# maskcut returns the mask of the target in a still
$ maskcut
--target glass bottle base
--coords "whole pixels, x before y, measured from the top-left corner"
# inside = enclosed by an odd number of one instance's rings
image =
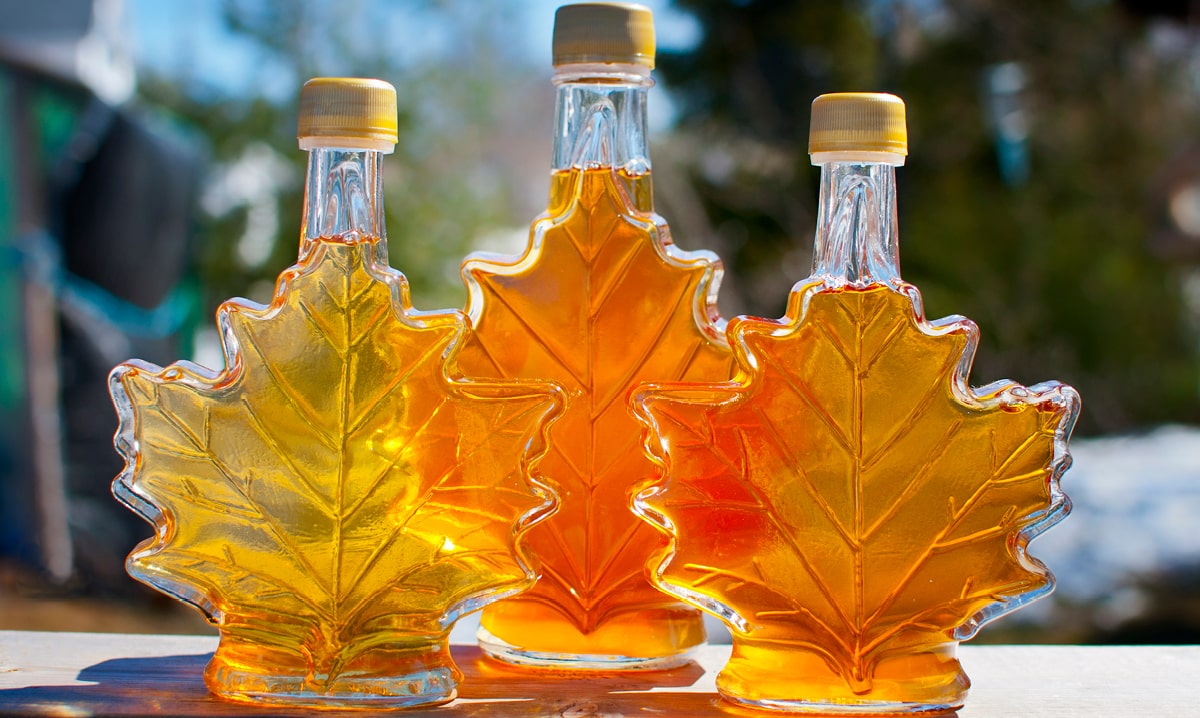
[[[792,713],[811,714],[819,716],[842,715],[868,715],[943,714],[962,708],[962,702],[952,704],[938,705],[922,703],[886,702],[850,704],[793,700],[750,700],[722,693],[722,697],[735,704],[752,708]]]
[[[679,603],[660,603],[605,616],[584,632],[576,622],[546,603],[517,597],[490,605],[484,609],[477,638],[481,647],[491,657],[512,664],[569,670],[610,671],[663,670],[686,664],[693,659],[692,649],[705,643],[706,637],[702,615],[698,610]]]
[[[540,651],[523,648],[510,644],[495,636],[484,627],[479,628],[477,638],[481,649],[491,657],[507,663],[524,666],[565,670],[604,671],[617,671],[666,670],[685,665],[694,659],[694,646],[670,655],[649,657],[614,654],[595,654]]]
[[[333,676],[304,671],[282,672],[289,663],[271,661],[279,656],[271,649],[230,642],[224,635],[218,650],[206,668],[204,678],[209,691],[226,700],[263,705],[267,704],[317,708],[395,708],[438,705],[454,700],[461,674],[453,662],[446,643],[415,649],[367,651],[375,655]]]
[[[717,688],[723,698],[741,705],[784,712],[850,715],[913,714],[952,711],[962,706],[970,683],[955,656],[957,643],[939,644],[892,655],[879,661],[870,677],[853,685],[840,673],[832,669],[821,654],[803,647],[776,643],[751,641],[735,637],[733,656],[717,677]]]

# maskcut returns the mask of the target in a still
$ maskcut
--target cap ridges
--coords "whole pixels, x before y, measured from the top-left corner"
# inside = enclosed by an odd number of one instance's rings
[[[298,138],[331,137],[368,140],[376,143],[383,141],[394,144],[398,140],[396,91],[390,83],[376,79],[354,78],[314,78],[305,83],[301,91],[297,131]]]
[[[553,36],[553,66],[586,63],[629,63],[654,68],[656,47],[652,12],[647,7],[632,3],[608,2],[593,2],[560,6],[556,12]]]
[[[900,155],[908,155],[905,104],[898,96],[885,93],[832,93],[819,96],[812,103],[809,145],[809,153],[847,151],[885,152]]]

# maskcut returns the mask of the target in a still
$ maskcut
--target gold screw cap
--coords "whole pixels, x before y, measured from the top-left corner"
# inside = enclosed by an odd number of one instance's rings
[[[622,63],[639,64],[653,69],[655,61],[655,38],[652,13],[647,7],[633,3],[597,2],[561,6],[556,11],[553,35],[553,66],[586,63]]]
[[[351,146],[390,151],[398,140],[396,91],[390,83],[376,79],[348,78],[313,78],[304,84],[301,91],[297,133],[302,146],[334,146],[342,142],[352,142]]]
[[[812,103],[809,145],[809,153],[848,151],[855,152],[881,152],[907,156],[907,135],[904,102],[897,96],[884,93],[832,93],[819,96]]]

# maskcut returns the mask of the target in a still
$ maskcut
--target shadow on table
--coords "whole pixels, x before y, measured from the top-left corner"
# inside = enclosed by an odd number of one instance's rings
[[[668,716],[694,716],[713,715],[762,716],[768,714],[738,707],[720,700],[715,693],[697,685],[705,670],[695,662],[669,671],[588,674],[584,677],[561,671],[520,669],[486,658],[477,646],[452,646],[452,655],[464,674],[458,700],[450,705],[422,710],[403,710],[398,716],[559,716],[577,718],[655,713]],[[361,711],[304,710],[285,707],[261,707],[227,702],[210,695],[201,679],[211,654],[112,659],[84,668],[76,678],[93,685],[45,686],[0,690],[0,715],[197,715],[201,716],[308,715],[365,714]],[[953,711],[935,718],[954,718]]]
[[[212,698],[203,683],[202,674],[211,654],[139,658],[135,657],[106,660],[79,671],[77,679],[94,685],[40,686],[0,690],[0,715],[54,715],[59,716],[129,714],[141,715],[198,713],[204,715],[234,715],[244,712],[240,707],[226,704]]]

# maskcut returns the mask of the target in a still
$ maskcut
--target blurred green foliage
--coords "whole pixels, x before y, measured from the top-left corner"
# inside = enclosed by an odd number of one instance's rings
[[[269,301],[275,276],[297,258],[307,154],[298,149],[295,128],[300,85],[311,76],[380,77],[397,88],[400,138],[394,154],[385,159],[385,195],[390,263],[408,275],[418,309],[461,306],[466,296],[457,275],[458,264],[476,237],[497,227],[512,227],[527,222],[497,155],[497,135],[488,130],[510,124],[502,118],[526,101],[528,82],[505,86],[503,72],[523,64],[503,35],[513,22],[511,4],[480,6],[468,0],[448,0],[407,3],[404,8],[426,26],[450,28],[454,52],[405,53],[400,43],[363,42],[387,35],[378,28],[366,30],[386,4],[357,2],[329,4],[313,0],[226,0],[223,19],[234,36],[256,45],[262,58],[263,94],[247,97],[200,83],[185,74],[156,75],[143,71],[138,92],[145,103],[167,109],[208,140],[211,186],[248,154],[270,158],[266,165],[283,169],[285,177],[269,202],[275,220],[269,255],[261,263],[240,259],[238,245],[253,216],[247,204],[199,217],[197,259],[206,313],[227,297],[245,296],[260,302]],[[287,83],[291,91],[265,85]]]
[[[675,7],[695,17],[701,30],[696,48],[660,55],[657,76],[674,102],[676,129],[653,142],[658,203],[683,247],[716,249],[729,270],[720,299],[723,312],[778,316],[792,283],[808,274],[818,177],[806,154],[809,103],[822,91],[863,90],[893,91],[908,102],[911,155],[899,173],[902,270],[923,292],[929,317],[961,313],[981,325],[981,343],[971,381],[980,385],[1005,376],[1027,384],[1053,378],[1075,385],[1085,398],[1080,433],[1120,432],[1167,421],[1200,421],[1200,343],[1183,288],[1200,252],[1189,260],[1155,254],[1153,238],[1165,222],[1166,195],[1161,186],[1180,153],[1197,142],[1200,96],[1191,52],[1173,51],[1153,26],[1124,14],[1111,0],[962,0],[674,0]],[[277,223],[269,258],[258,264],[239,261],[237,245],[253,213],[245,206],[201,218],[197,256],[207,312],[231,295],[266,301],[273,277],[296,257],[305,158],[294,143],[295,102],[301,82],[313,75],[347,74],[383,77],[398,87],[401,140],[385,169],[391,264],[409,275],[418,307],[461,306],[465,298],[456,270],[461,257],[497,230],[519,233],[540,207],[551,139],[552,107],[548,64],[531,63],[511,39],[525,36],[515,2],[481,4],[465,0],[425,0],[409,3],[226,0],[225,15],[232,32],[258,45],[296,90],[239,98],[179,77],[143,77],[142,96],[191,122],[209,141],[214,175],[265,144],[289,170],[275,200]],[[1020,96],[1029,118],[1029,178],[1005,182],[987,109],[985,74],[1000,63],[1018,63],[1028,81]],[[364,42],[367,28],[403,11],[430,28],[449,28],[448,52],[404,52],[403,43]]]
[[[1085,400],[1080,432],[1117,432],[1165,421],[1200,421],[1200,357],[1182,282],[1197,266],[1152,253],[1152,239],[1163,221],[1166,198],[1154,188],[1177,154],[1197,140],[1200,102],[1191,52],[1175,52],[1154,39],[1153,27],[1125,15],[1110,2],[973,0],[958,2],[874,1],[676,0],[675,5],[697,17],[704,31],[696,50],[660,57],[659,72],[681,109],[674,152],[708,215],[710,244],[724,257],[732,276],[733,302],[752,313],[779,316],[789,284],[808,273],[818,173],[805,154],[810,99],[830,91],[890,91],[907,100],[910,139],[910,161],[898,171],[903,275],[922,289],[929,317],[960,313],[977,321],[983,333],[971,383],[980,385],[1005,376],[1028,384],[1054,377],[1077,387]],[[984,81],[989,68],[1018,62],[1028,81],[1020,97],[1028,111],[1031,172],[1025,182],[1003,182],[988,117]]]

